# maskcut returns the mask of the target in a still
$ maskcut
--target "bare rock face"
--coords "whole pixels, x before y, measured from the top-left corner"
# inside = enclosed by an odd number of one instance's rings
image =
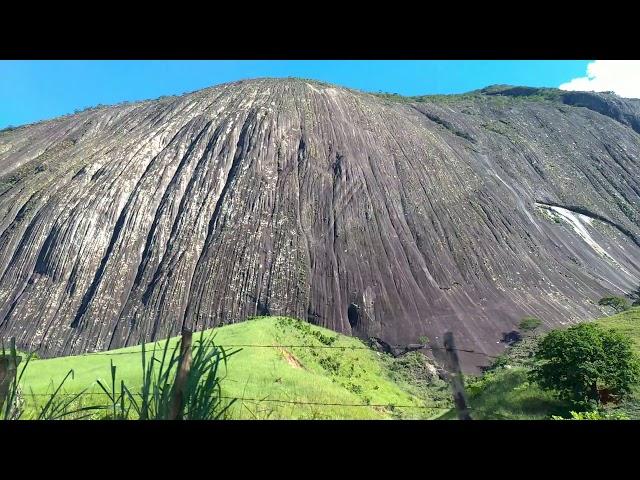
[[[263,314],[295,316],[351,335],[380,338],[392,344],[416,343],[422,335],[439,344],[446,329],[455,332],[457,346],[493,354],[504,347],[500,341],[526,314],[540,317],[548,328],[601,315],[595,302],[606,293],[623,294],[640,285],[640,135],[634,129],[640,114],[639,104],[616,97],[607,111],[607,96],[542,99],[530,94],[498,92],[415,99],[386,98],[304,80],[262,79],[223,85],[179,97],[94,109],[0,133],[0,337],[15,336],[22,348],[39,348],[46,356],[115,348],[177,334],[184,323],[198,330]],[[482,356],[460,356],[467,365],[482,361]]]

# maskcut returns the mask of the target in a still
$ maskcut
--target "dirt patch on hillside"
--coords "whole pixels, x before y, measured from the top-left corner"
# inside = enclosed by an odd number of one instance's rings
[[[377,412],[383,414],[387,415],[391,414],[391,412],[387,407],[379,406],[373,406],[372,409]]]
[[[278,348],[278,349],[285,359],[292,367],[297,368],[304,368],[303,366],[297,358],[290,352],[283,348]]]

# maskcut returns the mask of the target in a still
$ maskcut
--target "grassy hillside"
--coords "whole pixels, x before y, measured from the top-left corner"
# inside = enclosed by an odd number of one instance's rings
[[[507,367],[488,372],[479,379],[470,379],[468,388],[469,402],[472,408],[472,417],[478,419],[543,419],[555,415],[567,416],[571,407],[556,399],[550,392],[543,391],[534,383],[529,382],[527,375],[527,361],[536,339],[529,338],[511,348],[505,360]],[[596,320],[599,325],[619,331],[630,337],[634,343],[636,353],[640,356],[640,308],[633,308],[622,313]],[[616,408],[632,418],[640,418],[640,387],[632,397]],[[444,418],[454,418],[453,412],[448,412]]]
[[[640,307],[634,307],[622,313],[608,317],[605,317],[597,320],[597,323],[608,328],[611,328],[628,336],[632,339],[634,346],[634,350],[636,354],[640,355]]]
[[[230,358],[222,387],[224,396],[240,398],[230,412],[231,418],[354,419],[415,418],[431,418],[442,413],[442,409],[431,408],[434,404],[448,406],[450,402],[447,385],[438,381],[429,385],[421,378],[417,378],[408,359],[396,359],[367,348],[362,341],[296,320],[280,317],[264,317],[215,329],[215,343],[233,350],[238,345],[245,345],[240,352]],[[108,352],[79,356],[34,360],[29,365],[21,383],[27,399],[43,399],[42,394],[52,391],[52,382],[57,385],[71,368],[75,375],[65,383],[65,392],[76,392],[88,387],[90,392],[100,392],[96,379],[110,383],[110,359],[117,366],[118,383],[122,378],[129,387],[139,388],[141,378],[141,347],[137,346]],[[169,345],[174,345],[178,338],[172,338]],[[246,345],[260,345],[269,347],[251,347]],[[159,342],[157,347],[162,348],[165,342]],[[30,391],[38,395],[29,398]],[[90,399],[101,399],[98,394]],[[153,345],[147,345],[147,350],[153,349]]]
[[[230,418],[283,419],[330,419],[455,418],[455,412],[446,409],[451,406],[449,387],[439,380],[428,382],[418,353],[396,359],[370,349],[359,340],[299,321],[281,317],[263,317],[205,332],[214,333],[216,343],[230,349],[243,348],[230,358],[223,385],[223,395],[239,399],[230,412]],[[568,416],[569,406],[528,380],[527,366],[536,338],[527,337],[510,349],[504,360],[505,367],[492,370],[481,377],[467,378],[467,391],[474,419],[544,419],[554,415]],[[75,376],[65,384],[65,392],[77,392],[85,388],[90,392],[100,392],[95,380],[110,381],[110,359],[116,364],[118,380],[122,379],[131,387],[139,387],[141,377],[141,345],[109,352],[79,356],[32,360],[21,383],[28,401],[39,400],[73,368]],[[623,332],[633,340],[636,352],[640,355],[640,308],[634,308],[620,314],[595,320],[601,325]],[[633,397],[616,408],[632,418],[640,418],[640,388]],[[104,397],[98,394],[87,399],[89,403],[104,401]],[[176,345],[177,338],[171,338],[170,346]],[[156,347],[161,349],[165,342],[159,342]],[[147,350],[153,349],[153,344],[147,344]],[[32,391],[36,397],[27,396]]]
[[[635,307],[614,316],[599,319],[597,322],[606,327],[611,328],[624,334],[630,338],[633,342],[634,352],[640,356],[640,307]],[[636,386],[633,397],[619,407],[619,410],[631,418],[636,419],[640,419],[640,385]]]

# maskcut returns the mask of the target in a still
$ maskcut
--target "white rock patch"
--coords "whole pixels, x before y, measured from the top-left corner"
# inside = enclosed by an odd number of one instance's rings
[[[570,210],[560,207],[541,204],[537,204],[538,207],[553,211],[572,226],[573,230],[595,251],[602,256],[616,263],[617,263],[592,237],[583,223],[584,222],[589,225],[592,223],[593,219],[585,215],[578,214]]]

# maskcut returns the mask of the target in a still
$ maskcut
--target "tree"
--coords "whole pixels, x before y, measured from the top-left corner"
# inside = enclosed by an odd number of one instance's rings
[[[537,329],[542,323],[540,319],[533,317],[528,316],[523,318],[522,319],[519,325],[519,328],[524,331],[533,331]]]
[[[599,300],[598,304],[602,306],[608,306],[612,307],[615,311],[619,313],[628,309],[629,309],[630,305],[628,300],[622,297],[614,296],[606,296]]]
[[[532,378],[544,389],[556,391],[560,398],[582,405],[592,402],[600,403],[600,390],[607,390],[612,394],[621,397],[629,393],[632,387],[640,378],[640,364],[633,352],[631,339],[615,331],[606,329],[592,323],[584,323],[562,330],[551,331],[541,340],[534,354],[535,363],[531,373]]]

